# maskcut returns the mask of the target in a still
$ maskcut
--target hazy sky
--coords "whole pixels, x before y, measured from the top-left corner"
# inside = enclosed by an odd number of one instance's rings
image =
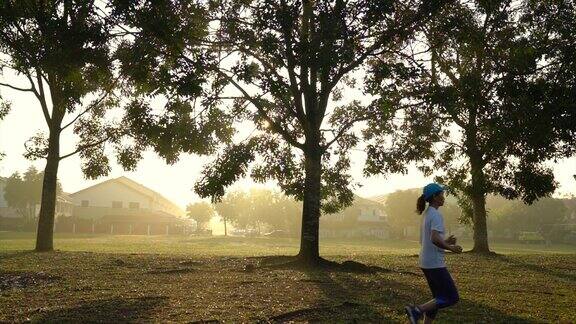
[[[95,180],[84,180],[80,167],[80,161],[78,157],[72,157],[62,161],[59,170],[59,178],[65,191],[71,193],[112,177],[126,176],[160,193],[182,206],[199,199],[192,189],[195,182],[199,177],[203,164],[211,160],[211,157],[199,157],[187,155],[182,155],[180,161],[173,165],[168,165],[150,151],[140,163],[136,172],[124,172],[118,165],[113,165],[111,176]],[[5,88],[0,87],[0,95],[12,102],[12,109],[8,116],[0,123],[0,151],[6,153],[6,157],[0,162],[0,176],[8,176],[16,171],[22,172],[32,164],[41,170],[44,168],[45,160],[30,162],[23,157],[25,141],[37,132],[46,132],[46,125],[37,101],[32,94],[19,92]],[[360,196],[367,197],[388,193],[400,189],[405,189],[423,186],[432,179],[426,178],[419,172],[412,167],[408,175],[394,175],[366,178],[362,176],[365,154],[360,151],[354,151],[352,158],[354,178],[363,185],[357,192]],[[576,194],[576,181],[572,176],[576,171],[576,158],[559,161],[561,162],[554,164],[554,172],[560,184],[557,194]],[[62,148],[61,153],[65,154],[73,149],[75,142],[74,138],[65,134],[62,138]],[[249,180],[242,180],[235,187],[246,188],[254,184]],[[5,79],[1,81],[13,81]]]

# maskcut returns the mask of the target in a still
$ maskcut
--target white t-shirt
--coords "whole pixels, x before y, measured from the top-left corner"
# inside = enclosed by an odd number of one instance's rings
[[[445,229],[442,215],[440,213],[436,208],[429,206],[424,213],[421,228],[421,249],[419,259],[420,267],[425,269],[436,268],[442,268],[446,267],[444,256],[444,250],[438,247],[432,242],[431,237],[432,230],[438,231],[443,239],[444,237]]]

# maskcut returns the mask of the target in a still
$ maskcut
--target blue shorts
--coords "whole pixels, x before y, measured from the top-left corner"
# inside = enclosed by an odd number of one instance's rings
[[[457,303],[459,299],[459,295],[454,282],[450,274],[446,268],[438,268],[426,269],[422,268],[423,271],[437,306],[437,309],[426,313],[426,316],[433,319],[436,315],[438,309],[440,309],[451,306]]]

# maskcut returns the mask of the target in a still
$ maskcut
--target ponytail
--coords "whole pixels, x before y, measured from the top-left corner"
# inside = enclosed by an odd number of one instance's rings
[[[417,203],[416,207],[417,207],[416,211],[418,214],[422,214],[426,207],[426,202],[423,194],[417,199]]]

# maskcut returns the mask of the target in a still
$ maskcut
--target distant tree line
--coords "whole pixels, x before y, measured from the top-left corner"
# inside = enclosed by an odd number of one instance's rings
[[[500,197],[492,196],[487,199],[487,204],[489,211],[488,221],[493,237],[497,239],[517,239],[520,232],[537,232],[543,236],[547,241],[558,243],[576,243],[576,224],[569,224],[569,216],[576,211],[575,209],[570,209],[562,199],[547,197],[539,200],[533,204],[527,205],[518,200],[506,200]]]
[[[206,225],[212,217],[219,216],[224,224],[225,232],[226,236],[228,233],[228,226],[233,225],[235,229],[250,230],[260,234],[273,230],[280,230],[285,231],[288,235],[298,236],[301,224],[299,214],[301,207],[301,203],[279,192],[267,189],[253,189],[247,192],[238,190],[227,193],[218,203],[212,204],[205,202],[201,202],[188,205],[187,212],[190,217],[197,221],[201,229],[205,229]]]

